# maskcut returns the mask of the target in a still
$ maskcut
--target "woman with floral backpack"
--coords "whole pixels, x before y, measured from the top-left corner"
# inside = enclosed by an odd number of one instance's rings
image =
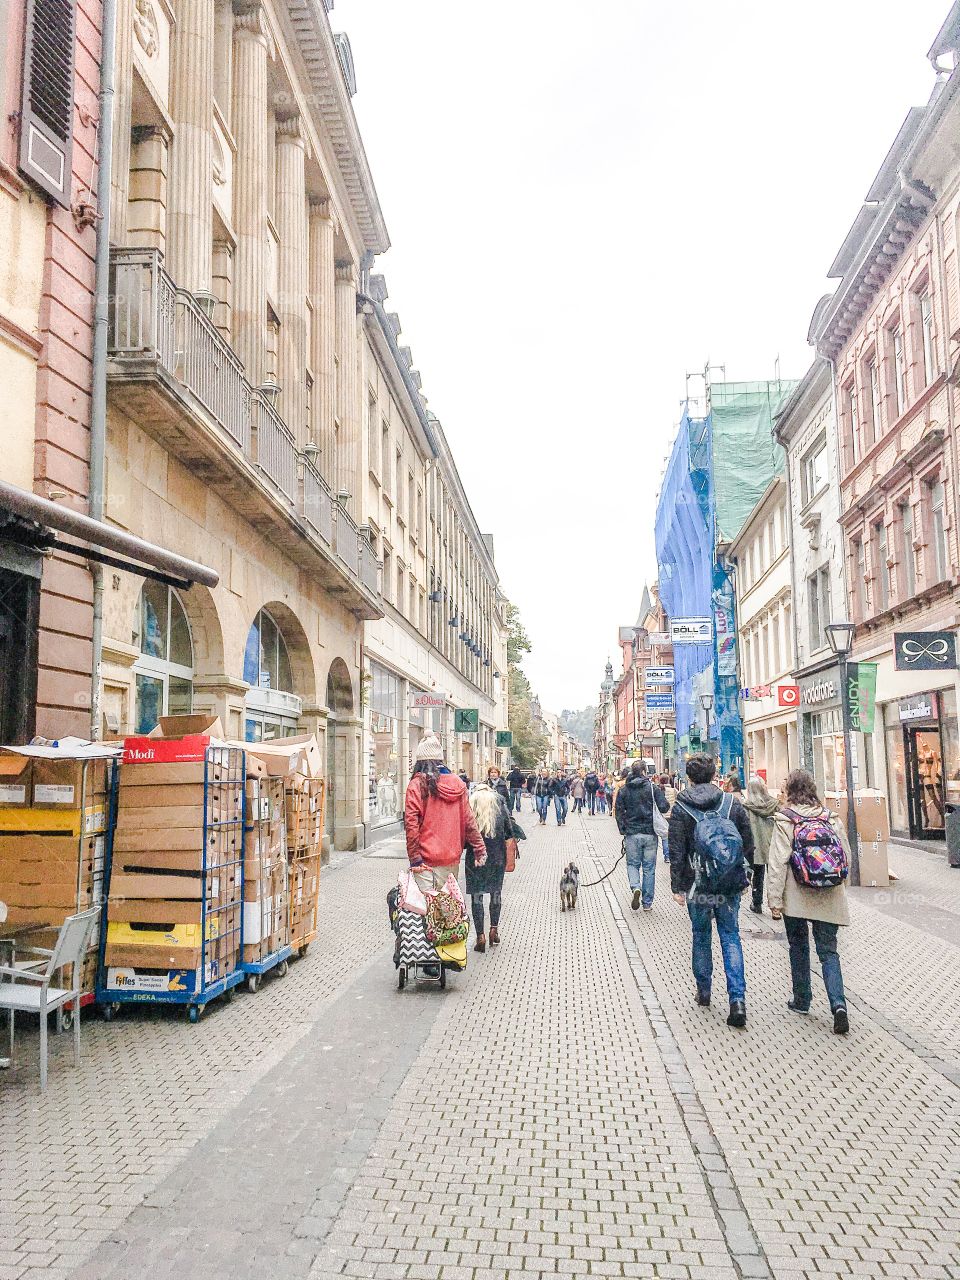
[[[812,1000],[810,954],[810,936],[812,932],[837,1035],[847,1033],[849,1026],[837,940],[839,927],[849,925],[850,921],[844,882],[848,872],[850,853],[847,837],[839,818],[821,804],[813,777],[802,769],[790,772],[784,786],[785,805],[776,814],[769,850],[766,882],[768,903],[773,911],[782,910],[789,947],[793,994],[787,1006],[797,1013],[808,1014]]]

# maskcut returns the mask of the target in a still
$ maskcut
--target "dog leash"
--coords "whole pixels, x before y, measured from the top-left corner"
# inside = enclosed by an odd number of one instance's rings
[[[606,880],[614,871],[625,856],[626,850],[624,837],[622,844],[621,854],[616,861],[606,873],[597,880],[578,886],[582,889],[596,886]]]

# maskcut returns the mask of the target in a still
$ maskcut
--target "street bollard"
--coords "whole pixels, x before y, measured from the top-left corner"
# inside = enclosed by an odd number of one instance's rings
[[[955,868],[960,868],[960,808],[952,805],[946,805],[947,811],[945,826],[948,866]]]

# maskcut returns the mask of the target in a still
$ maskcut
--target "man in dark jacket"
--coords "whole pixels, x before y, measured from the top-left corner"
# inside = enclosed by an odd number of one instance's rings
[[[552,780],[545,769],[541,769],[536,776],[532,776],[528,781],[528,790],[533,794],[539,818],[540,825],[545,825],[552,789]]]
[[[569,781],[558,769],[551,780],[551,794],[554,800],[555,810],[558,826],[565,825],[568,807]]]
[[[524,781],[524,774],[515,764],[508,774],[506,780],[509,786],[509,801],[511,812],[515,809],[517,812],[521,812],[521,793]]]
[[[741,838],[745,863],[752,861],[754,844],[748,815],[738,799],[727,796],[714,783],[717,762],[707,755],[693,755],[687,761],[686,772],[690,785],[680,793],[671,813],[669,829],[671,888],[677,902],[687,906],[692,926],[692,965],[697,987],[696,1002],[706,1007],[710,1002],[712,979],[712,925],[715,920],[721,946],[730,1010],[727,1024],[737,1027],[746,1025],[744,962],[738,920],[740,892],[726,896],[696,892],[693,852],[698,818],[692,815],[707,813],[730,801],[729,816]]]
[[[595,815],[597,793],[599,786],[599,778],[596,772],[591,769],[585,775],[584,781],[588,810],[591,815]]]
[[[653,903],[658,842],[653,825],[653,805],[663,814],[669,812],[669,805],[661,788],[645,775],[643,762],[634,759],[626,781],[617,793],[614,814],[619,830],[624,837],[629,884],[633,894],[631,906],[636,912],[642,903],[644,911],[651,911]]]

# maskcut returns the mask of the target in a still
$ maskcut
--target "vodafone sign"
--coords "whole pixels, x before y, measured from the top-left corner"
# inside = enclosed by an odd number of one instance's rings
[[[788,708],[797,708],[800,704],[800,690],[798,685],[794,684],[782,684],[777,687],[778,706]]]

